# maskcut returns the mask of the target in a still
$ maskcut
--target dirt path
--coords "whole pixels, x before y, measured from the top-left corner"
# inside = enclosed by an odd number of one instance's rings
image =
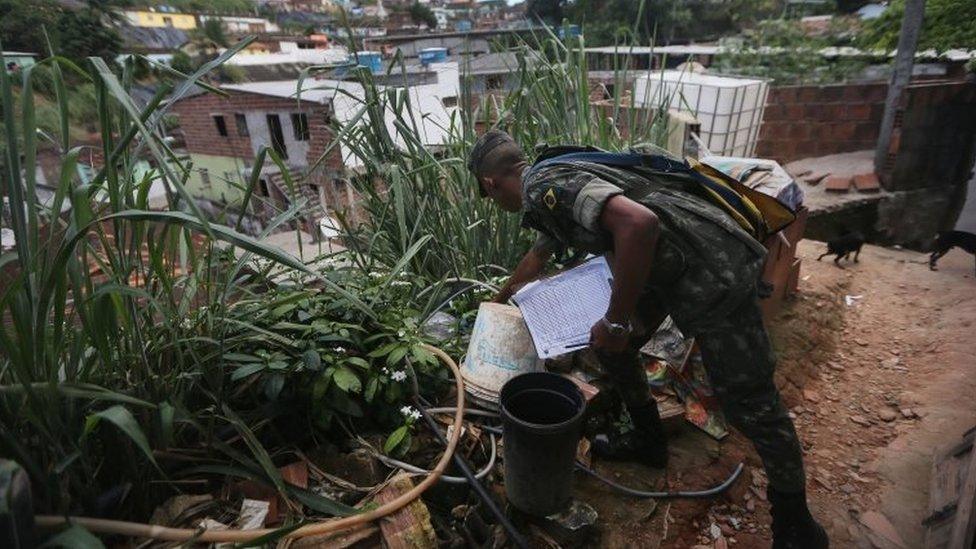
[[[858,262],[840,270],[831,261],[815,262],[824,244],[804,241],[797,252],[804,259],[799,294],[770,326],[780,360],[778,380],[806,451],[808,488],[814,512],[829,530],[833,547],[921,547],[924,533],[920,523],[926,514],[932,457],[976,423],[976,284],[972,256],[955,250],[940,261],[940,272],[929,272],[925,254],[866,246]],[[747,442],[736,433],[720,444],[690,428],[683,428],[672,443],[672,466],[667,479],[671,485],[702,486],[719,479],[743,458],[749,467],[746,476],[724,498],[708,501],[685,501],[652,505],[622,498],[584,480],[577,492],[593,494],[586,498],[601,514],[604,547],[769,547],[768,506],[764,501],[765,479]],[[639,466],[610,468],[619,480],[650,486],[655,479]]]

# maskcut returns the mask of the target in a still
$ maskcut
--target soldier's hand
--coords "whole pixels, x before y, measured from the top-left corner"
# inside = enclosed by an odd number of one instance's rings
[[[611,354],[619,353],[625,350],[628,342],[628,334],[616,335],[610,333],[602,321],[598,321],[591,327],[590,336],[590,345],[593,350]]]

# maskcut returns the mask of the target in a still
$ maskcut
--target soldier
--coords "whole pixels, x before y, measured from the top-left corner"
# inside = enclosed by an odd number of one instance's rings
[[[615,276],[608,311],[591,329],[591,346],[625,402],[637,436],[594,450],[610,457],[628,455],[659,469],[667,464],[667,442],[655,402],[650,398],[646,376],[639,363],[638,351],[668,313],[684,334],[696,337],[708,376],[728,420],[752,441],[768,474],[774,548],[827,548],[828,538],[807,507],[801,446],[772,379],[775,362],[758,304],[757,286],[766,251],[729,213],[695,191],[688,170],[633,169],[559,156],[530,167],[522,150],[507,133],[493,129],[480,137],[471,151],[468,166],[477,179],[482,197],[489,197],[505,211],[523,213],[523,225],[540,233],[495,300],[505,303],[519,286],[539,276],[552,255],[562,249],[606,255]]]

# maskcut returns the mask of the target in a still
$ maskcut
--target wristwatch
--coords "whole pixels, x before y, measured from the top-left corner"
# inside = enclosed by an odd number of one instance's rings
[[[633,330],[630,322],[623,324],[613,323],[604,316],[601,321],[611,335],[618,336],[628,335]]]

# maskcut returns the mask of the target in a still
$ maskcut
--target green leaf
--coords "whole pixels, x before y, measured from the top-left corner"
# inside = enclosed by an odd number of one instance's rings
[[[409,432],[409,425],[402,425],[388,436],[383,448],[384,453],[389,454],[399,446]]]
[[[288,490],[289,494],[306,506],[315,511],[336,516],[346,516],[358,513],[357,509],[293,485],[289,485]]]
[[[148,440],[134,417],[128,409],[121,405],[116,405],[107,409],[90,415],[86,421],[86,426],[83,437],[88,435],[101,420],[106,420],[113,424],[131,439],[141,451],[145,454],[149,461],[158,467],[152,453]]]
[[[400,362],[406,355],[410,348],[401,346],[396,349],[390,353],[387,357],[386,361],[388,366],[392,366]]]
[[[369,353],[368,356],[372,358],[376,358],[384,356],[388,354],[396,348],[400,344],[397,342],[393,342],[385,345]]]
[[[344,361],[347,363],[361,368],[365,370],[369,370],[370,365],[367,361],[360,357],[349,357]]]
[[[307,350],[303,355],[303,360],[306,368],[313,371],[317,371],[321,369],[321,358],[318,352],[314,350]]]
[[[234,362],[264,362],[261,358],[250,355],[237,353],[225,353],[222,357],[226,360]]]
[[[46,541],[40,548],[92,549],[105,549],[103,543],[91,533],[80,525],[74,524]]]
[[[167,402],[164,402],[159,405],[159,410],[162,444],[165,448],[171,445],[173,440],[173,430],[175,411],[174,407]]]
[[[333,378],[336,384],[342,391],[358,393],[362,389],[360,380],[353,370],[345,366],[340,366],[334,373]]]
[[[379,384],[379,378],[373,377],[368,381],[364,395],[365,400],[368,402],[372,402],[378,388]]]
[[[231,376],[231,381],[236,381],[247,377],[257,372],[264,370],[267,366],[263,363],[249,363],[235,369]]]

